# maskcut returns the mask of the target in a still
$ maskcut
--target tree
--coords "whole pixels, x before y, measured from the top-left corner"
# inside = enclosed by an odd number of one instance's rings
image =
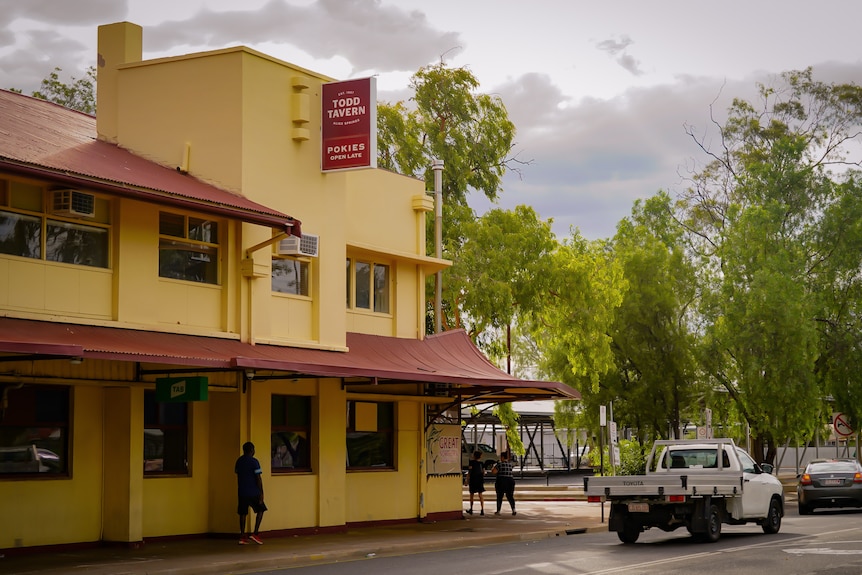
[[[449,303],[447,316],[452,327],[465,327],[475,342],[484,342],[490,349],[513,324],[517,323],[519,315],[530,312],[538,307],[548,287],[546,281],[552,261],[551,256],[558,245],[551,229],[551,221],[542,221],[531,207],[518,206],[513,210],[492,209],[474,221],[466,222],[463,229],[462,245],[446,278],[443,295]],[[509,347],[499,343],[496,350],[508,354]]]
[[[87,69],[84,77],[77,79],[73,76],[69,84],[62,82],[58,74],[63,70],[57,66],[42,82],[40,89],[30,94],[34,97],[56,103],[68,108],[92,115],[96,113],[96,96],[95,92],[96,80],[96,70],[92,66]],[[21,94],[21,90],[12,88],[12,90]]]
[[[862,107],[862,89],[854,85],[831,85],[814,81],[811,69],[783,74],[781,88],[759,85],[760,106],[734,99],[725,125],[718,125],[722,143],[715,152],[689,132],[699,147],[709,155],[710,162],[692,178],[692,185],[681,198],[679,215],[699,264],[704,343],[703,365],[710,378],[729,397],[755,437],[755,457],[773,461],[777,443],[793,437],[809,438],[822,410],[825,384],[862,390],[861,382],[849,380],[849,362],[859,362],[859,350],[842,346],[849,327],[857,325],[859,279],[859,227],[840,215],[842,210],[859,216],[858,161],[849,159],[856,141]]]
[[[503,174],[515,160],[509,156],[513,146],[515,129],[500,98],[476,92],[479,82],[467,68],[449,68],[442,63],[421,68],[412,78],[410,84],[414,92],[411,106],[401,101],[394,104],[378,102],[378,167],[425,179],[428,189],[433,189],[434,175],[430,167],[433,159],[444,160],[442,184],[443,210],[443,256],[452,259],[460,253],[467,225],[475,219],[475,214],[467,203],[468,192],[474,189],[493,201],[499,196]],[[445,310],[443,321],[446,328],[451,327],[452,313],[458,304],[445,298],[440,307]],[[427,218],[428,253],[434,253],[434,218]],[[433,308],[435,294],[429,281],[427,288],[429,309]],[[449,282],[447,270],[444,274],[444,286]]]
[[[616,368],[602,379],[604,402],[613,401],[615,418],[622,426],[635,429],[639,439],[678,437],[685,414],[702,407],[703,394],[696,367],[696,339],[691,330],[691,318],[696,295],[695,272],[691,262],[686,256],[682,239],[682,228],[673,220],[671,199],[666,193],[661,192],[643,202],[636,201],[630,217],[619,222],[613,242],[614,256],[622,268],[627,287],[620,306],[616,309],[610,332]]]
[[[600,379],[615,366],[609,333],[616,309],[620,306],[627,287],[620,264],[614,259],[609,245],[604,241],[588,241],[576,232],[555,251],[549,270],[548,287],[543,304],[528,315],[533,334],[543,352],[541,368],[543,374],[582,390],[598,391]]]
[[[513,145],[515,129],[499,97],[474,93],[480,83],[467,68],[449,68],[442,63],[421,68],[411,79],[410,86],[414,91],[414,108],[400,102],[394,104],[378,103],[378,166],[404,174],[424,178],[430,188],[433,184],[433,174],[430,168],[432,159],[442,159],[445,164],[445,177],[443,181],[443,193],[446,204],[466,205],[468,189],[475,189],[495,201],[500,190],[502,177],[512,159],[508,157]]]

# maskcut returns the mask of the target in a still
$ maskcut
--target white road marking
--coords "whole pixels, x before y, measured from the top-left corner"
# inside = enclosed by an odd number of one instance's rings
[[[799,548],[795,549],[784,549],[783,552],[798,555],[810,554],[815,555],[862,555],[862,550],[843,550],[828,548]]]

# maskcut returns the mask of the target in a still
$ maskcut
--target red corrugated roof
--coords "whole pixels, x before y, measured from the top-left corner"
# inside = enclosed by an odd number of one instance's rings
[[[104,327],[0,318],[0,353],[46,355],[173,365],[206,369],[250,369],[325,377],[343,377],[377,378],[383,383],[439,383],[448,384],[474,395],[483,390],[482,401],[547,398],[556,399],[578,399],[581,394],[562,383],[521,380],[498,369],[476,348],[463,330],[448,331],[419,340],[347,333],[348,352],[329,351],[268,345],[251,345],[235,340]],[[59,346],[56,353],[50,353],[51,346]]]
[[[115,145],[96,139],[96,121],[94,117],[42,100],[0,89],[0,169],[53,180],[63,185],[80,186],[168,205],[175,205],[239,219],[251,223],[283,229],[294,221],[292,217],[252,201],[238,194],[212,186],[176,170],[151,162]]]

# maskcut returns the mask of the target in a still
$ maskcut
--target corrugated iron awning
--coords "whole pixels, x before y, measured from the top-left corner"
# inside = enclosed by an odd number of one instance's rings
[[[377,384],[443,384],[446,396],[478,403],[540,399],[579,399],[581,394],[563,383],[519,379],[499,370],[476,348],[463,330],[448,331],[418,340],[353,333],[347,334],[348,351],[331,351],[268,345],[250,345],[236,340],[95,326],[0,318],[0,353],[13,354],[46,353],[56,345],[57,356],[181,366],[187,368],[230,370],[251,369],[318,377],[364,378]]]

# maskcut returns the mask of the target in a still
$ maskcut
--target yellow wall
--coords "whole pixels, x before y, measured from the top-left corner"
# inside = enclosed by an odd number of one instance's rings
[[[396,414],[397,463],[395,471],[359,471],[347,473],[347,523],[356,523],[398,519],[416,518],[420,516],[418,496],[419,485],[417,481],[420,457],[424,457],[419,450],[420,445],[418,416],[421,411],[419,404],[412,402],[398,402]]]
[[[427,478],[425,505],[425,513],[430,514],[456,511],[461,509],[463,497],[463,492],[462,483],[460,477],[438,476],[432,476]],[[487,503],[492,500],[488,498],[494,496],[492,491],[490,496],[486,490],[485,498]]]
[[[320,527],[344,525],[346,520],[346,508],[348,496],[346,489],[346,473],[345,468],[347,456],[345,434],[347,421],[346,416],[346,394],[338,379],[319,380],[319,394],[317,399],[318,421],[314,429],[315,435],[319,438],[318,443],[319,448],[312,461],[313,468],[318,470],[319,489],[320,493],[318,503],[319,523]]]
[[[208,529],[208,489],[211,475],[223,475],[229,478],[233,469],[210,470],[208,440],[210,427],[209,402],[193,402],[189,404],[190,412],[191,441],[188,454],[191,474],[187,477],[145,477],[143,481],[143,538],[168,535],[205,533]],[[143,461],[143,452],[136,460]],[[143,436],[143,426],[139,432]]]
[[[111,319],[111,306],[112,274],[110,270],[11,256],[0,255],[0,304],[9,309],[30,312],[55,314],[60,313],[96,319]]]
[[[109,387],[104,389],[104,454],[103,539],[107,541],[126,542],[142,541],[143,506],[142,493],[143,471],[143,388]]]
[[[209,516],[209,531],[217,533],[235,533],[238,529],[238,521],[236,512],[237,494],[237,486],[234,471],[235,462],[241,453],[241,444],[248,439],[242,431],[245,420],[244,414],[247,395],[235,392],[211,392],[208,399],[211,422],[206,448],[209,454],[209,478],[207,507]]]
[[[73,419],[74,431],[70,447],[74,454],[71,478],[34,481],[18,480],[5,480],[0,482],[0,548],[98,541],[101,535],[102,519],[103,462],[102,449],[102,390],[96,387],[75,387],[73,394]]]
[[[240,191],[242,184],[242,117],[240,113],[242,94],[241,53],[233,50],[218,57],[186,57],[149,61],[121,70],[118,79],[118,141],[121,146],[143,157],[173,168],[182,166],[187,143],[191,149],[188,171],[192,175],[224,189]]]

